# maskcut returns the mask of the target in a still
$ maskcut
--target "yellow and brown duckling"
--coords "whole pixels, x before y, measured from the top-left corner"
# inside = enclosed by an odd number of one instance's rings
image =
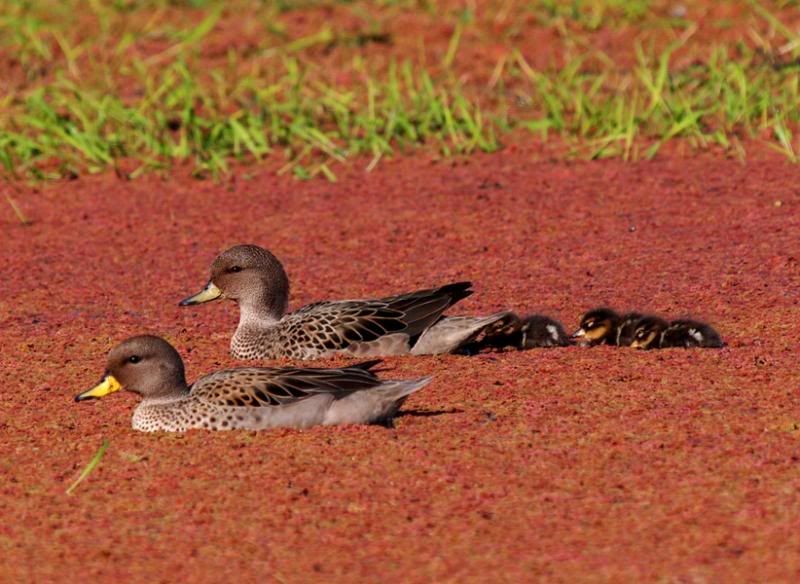
[[[571,339],[580,345],[586,346],[590,346],[602,344],[615,344],[616,333],[616,329],[619,319],[619,315],[614,311],[609,308],[601,307],[590,310],[582,316],[579,327],[571,336]]]
[[[406,398],[429,383],[430,377],[402,380],[381,380],[370,370],[381,361],[376,360],[342,368],[239,368],[218,371],[200,378],[190,385],[186,382],[183,362],[178,352],[165,340],[155,336],[143,335],[127,339],[109,352],[105,374],[98,385],[76,396],[76,401],[99,398],[123,389],[137,393],[143,398],[133,413],[132,426],[134,430],[180,432],[192,429],[228,430],[233,429],[261,430],[276,427],[302,428],[319,425],[384,423],[390,421]]]
[[[622,347],[630,346],[633,340],[637,322],[646,315],[635,312],[629,312],[620,316],[616,329],[616,345]]]
[[[603,344],[621,346],[627,346],[631,344],[629,340],[633,333],[633,325],[642,315],[634,312],[626,313],[621,315],[612,309],[605,307],[599,307],[586,312],[581,319],[579,327],[572,335],[571,339],[580,345],[591,346]]]
[[[645,350],[661,348],[661,340],[663,332],[668,328],[669,323],[660,317],[647,315],[640,318],[636,321],[633,327],[633,332],[630,343],[627,346],[637,349]]]
[[[635,323],[633,337],[629,345],[634,348],[641,349],[672,348],[722,348],[724,344],[718,332],[708,324],[699,321],[684,319],[674,320],[670,322],[655,316],[646,316],[641,318]]]
[[[657,316],[632,312],[620,314],[610,308],[602,307],[587,311],[581,319],[580,328],[570,337],[580,345],[589,346],[604,344],[643,349],[650,349],[674,347],[696,348],[717,348],[725,346],[718,332],[708,324],[699,321],[682,319],[669,322]]]

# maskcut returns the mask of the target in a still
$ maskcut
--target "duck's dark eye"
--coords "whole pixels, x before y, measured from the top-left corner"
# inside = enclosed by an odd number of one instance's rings
[[[589,320],[591,321],[587,321],[585,325],[586,328],[593,328],[595,323],[593,320]]]
[[[135,364],[140,362],[141,361],[141,357],[137,355],[133,355],[128,358],[128,362]]]
[[[236,266],[236,265],[229,268],[228,267],[228,272],[231,273],[237,273],[242,271],[242,269],[240,266]]]
[[[642,339],[645,335],[645,331],[643,330],[637,331],[636,338]]]

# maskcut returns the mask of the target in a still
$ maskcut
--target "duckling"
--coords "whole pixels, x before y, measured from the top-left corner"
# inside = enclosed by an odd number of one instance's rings
[[[622,315],[617,325],[616,338],[616,345],[622,347],[626,347],[630,346],[632,342],[636,324],[644,315],[636,312],[631,312]]]
[[[610,308],[595,308],[582,316],[580,328],[570,337],[581,345],[588,346],[603,344],[622,346],[630,346],[635,324],[643,315],[636,312],[625,313],[621,315]]]
[[[628,346],[636,349],[647,350],[660,348],[662,345],[662,335],[669,325],[668,322],[656,316],[643,316],[634,323],[633,330],[632,339]]]
[[[562,324],[556,320],[545,315],[533,314],[522,319],[519,327],[517,348],[524,350],[535,348],[562,347],[571,345],[569,334],[565,330]]]
[[[621,316],[610,308],[600,307],[591,310],[585,313],[581,319],[579,328],[569,337],[580,345],[586,346],[590,346],[602,344],[615,344],[617,337],[616,331]]]
[[[671,321],[668,326],[662,333],[660,346],[663,348],[672,347],[695,348],[722,348],[724,344],[718,332],[708,324],[698,321],[685,319]]]
[[[463,347],[461,351],[465,354],[476,354],[485,350],[503,351],[508,350],[527,350],[535,348],[562,347],[571,345],[569,336],[560,322],[547,316],[538,314],[533,314],[522,318],[518,317],[505,323],[503,327],[497,327],[489,334]]]
[[[517,339],[520,334],[521,319],[514,312],[509,312],[508,317],[502,321],[495,323],[491,326],[485,328],[480,334],[475,336],[471,341],[462,345],[454,353],[464,355],[475,355],[485,351],[496,351],[500,352],[508,350],[516,350],[518,344]]]

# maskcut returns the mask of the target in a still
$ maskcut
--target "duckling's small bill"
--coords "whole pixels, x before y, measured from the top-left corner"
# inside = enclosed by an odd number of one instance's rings
[[[218,299],[222,296],[221,290],[210,280],[202,291],[192,296],[183,299],[179,304],[181,306],[189,306],[209,302]]]
[[[651,333],[647,339],[639,340],[634,340],[630,345],[631,348],[636,349],[648,349],[655,339],[655,333]]]
[[[122,386],[113,375],[106,375],[101,382],[92,388],[76,396],[74,401],[82,401],[88,399],[93,399],[100,398],[120,390]]]

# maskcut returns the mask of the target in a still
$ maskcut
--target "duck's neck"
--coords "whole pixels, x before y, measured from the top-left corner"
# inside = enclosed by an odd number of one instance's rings
[[[270,273],[267,277],[238,297],[237,301],[239,305],[240,317],[238,330],[261,330],[269,328],[279,321],[288,312],[289,285],[288,277],[279,265],[277,273]]]
[[[190,390],[186,382],[184,365],[179,356],[175,353],[176,358],[171,361],[161,363],[156,371],[151,375],[127,388],[143,397],[142,403],[168,402],[181,399],[189,394]]]
[[[261,330],[269,328],[275,325],[286,313],[288,309],[288,300],[286,297],[280,298],[273,296],[267,296],[251,301],[239,301],[240,319],[237,331],[248,330]]]
[[[188,387],[185,387],[179,390],[177,388],[159,395],[146,397],[139,403],[140,407],[144,407],[165,405],[169,405],[175,402],[180,401],[189,396],[190,391]]]

